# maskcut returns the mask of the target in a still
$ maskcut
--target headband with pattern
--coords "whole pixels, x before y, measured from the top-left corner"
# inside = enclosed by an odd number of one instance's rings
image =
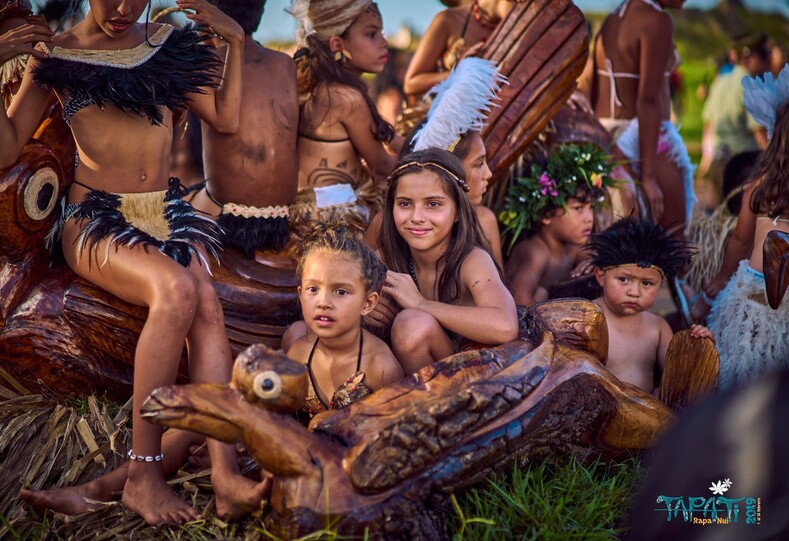
[[[443,166],[435,162],[424,162],[412,161],[403,164],[393,170],[389,177],[387,179],[387,183],[391,183],[391,180],[399,173],[410,167],[419,167],[423,168],[430,167],[441,171],[446,174],[459,185],[464,192],[469,192],[470,188],[464,179],[460,178]]]

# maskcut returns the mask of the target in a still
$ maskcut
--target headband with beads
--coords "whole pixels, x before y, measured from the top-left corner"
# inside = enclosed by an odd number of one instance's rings
[[[441,171],[446,174],[459,185],[464,192],[469,192],[470,188],[464,179],[460,178],[443,166],[435,162],[425,162],[411,161],[413,162],[408,162],[394,169],[387,179],[387,183],[391,183],[392,179],[400,172],[410,167],[419,167],[424,168],[428,167],[440,170]]]

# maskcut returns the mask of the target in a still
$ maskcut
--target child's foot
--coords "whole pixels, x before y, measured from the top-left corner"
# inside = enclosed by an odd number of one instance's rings
[[[58,488],[47,490],[37,490],[21,489],[20,498],[33,506],[37,511],[42,512],[48,510],[69,515],[75,515],[86,511],[95,509],[96,505],[88,503],[85,498],[96,500],[104,500],[98,494],[94,494],[91,489],[92,485],[89,483],[72,487],[62,488]]]
[[[129,470],[129,476],[123,490],[122,502],[126,507],[140,516],[150,525],[173,524],[181,524],[201,518],[200,513],[177,496],[168,486],[162,476],[160,467],[158,463],[132,465]]]
[[[212,475],[212,482],[216,497],[216,513],[218,517],[234,520],[247,515],[261,508],[270,493],[272,482],[270,477],[266,477],[263,481],[255,482],[239,474],[235,474],[229,477]]]

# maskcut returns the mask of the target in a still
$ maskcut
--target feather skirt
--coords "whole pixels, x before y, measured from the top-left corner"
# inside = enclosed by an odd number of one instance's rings
[[[739,386],[761,375],[789,365],[789,302],[784,301],[778,310],[771,309],[767,302],[763,275],[749,267],[747,260],[742,260],[735,274],[717,297],[708,319],[709,327],[716,337],[716,343],[720,356],[720,367],[719,388],[724,389]]]
[[[81,203],[73,206],[66,212],[64,221],[72,217],[87,222],[75,243],[80,255],[87,249],[90,264],[95,262],[102,266],[107,262],[111,248],[143,246],[146,251],[152,247],[186,268],[191,264],[192,256],[197,256],[201,264],[210,269],[208,262],[202,253],[195,247],[200,246],[216,259],[221,248],[221,229],[213,220],[196,214],[192,206],[181,198],[182,192],[178,179],[171,179],[169,189],[165,191],[142,193],[118,194],[95,190],[89,192]],[[101,262],[99,261],[98,246],[103,240],[108,240]]]

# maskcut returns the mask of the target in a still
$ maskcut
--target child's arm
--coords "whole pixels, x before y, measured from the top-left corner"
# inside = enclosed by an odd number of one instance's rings
[[[657,355],[657,359],[658,365],[661,371],[664,369],[665,357],[670,343],[673,336],[673,332],[667,322],[662,317],[656,316],[659,321],[658,325],[659,337],[659,341]]]
[[[545,273],[549,263],[549,253],[543,246],[527,240],[516,246],[506,265],[507,275],[509,277],[515,301],[518,305],[529,307],[536,303],[535,296],[539,288],[542,278]]]
[[[752,249],[756,225],[756,217],[750,209],[751,196],[755,188],[759,185],[759,180],[747,184],[744,190],[741,208],[735,228],[725,247],[723,262],[719,272],[702,288],[708,298],[714,299],[725,286],[738,267],[740,260],[748,258]],[[691,308],[691,315],[694,320],[701,320],[709,311],[711,307],[707,303],[704,295],[700,295]]]
[[[502,283],[495,265],[488,253],[476,247],[466,258],[462,264],[460,275],[463,289],[467,289],[472,297],[474,306],[462,306],[427,300],[419,293],[410,275],[389,272],[384,290],[393,296],[401,307],[420,309],[432,315],[441,326],[470,340],[484,344],[501,344],[516,339],[518,331],[517,313],[513,298]]]
[[[447,78],[449,72],[438,72],[436,67],[441,55],[447,46],[449,36],[447,31],[448,23],[447,18],[451,15],[447,9],[436,15],[425,32],[409,65],[404,80],[403,87],[406,94],[420,97],[426,93],[435,85]]]
[[[190,109],[215,130],[220,133],[235,133],[239,128],[242,91],[242,75],[244,56],[244,33],[240,25],[216,7],[205,0],[177,0],[178,7],[196,11],[187,14],[187,18],[197,23],[205,24],[221,39],[227,43],[227,49],[221,85],[216,89],[206,88],[204,94],[194,93],[189,95]]]
[[[18,92],[15,96],[7,112],[4,108],[0,108],[0,160],[0,168],[9,167],[16,162],[24,146],[32,136],[40,122],[50,97],[50,92],[40,87],[33,81],[32,70],[37,64],[36,58],[43,58],[47,55],[42,51],[31,46],[37,42],[51,42],[53,33],[47,28],[36,25],[25,24],[0,35],[0,65],[20,54],[31,54]]]
[[[371,368],[365,371],[365,380],[368,386],[374,391],[378,390],[383,387],[402,380],[405,376],[404,372],[400,364],[386,344],[382,342],[382,351],[378,351],[371,359]]]
[[[356,89],[339,85],[332,85],[332,91],[337,97],[337,104],[342,107],[341,121],[358,153],[366,162],[369,168],[375,173],[385,177],[391,173],[397,158],[388,152],[383,143],[374,137],[375,125],[372,114],[365,98]]]

